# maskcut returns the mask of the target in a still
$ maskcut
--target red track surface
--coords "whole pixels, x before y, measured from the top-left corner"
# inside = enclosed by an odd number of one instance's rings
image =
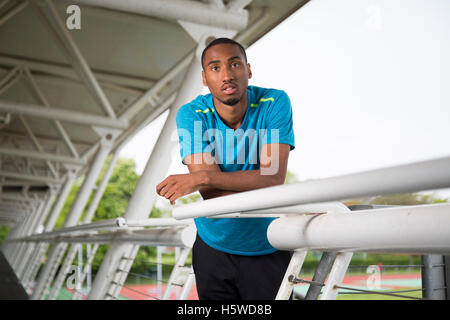
[[[128,285],[122,288],[120,295],[128,299],[135,300],[154,300],[158,298],[158,291],[157,285]],[[382,280],[382,288],[393,289],[405,288],[405,285],[383,284],[383,281],[396,280],[420,280],[421,276],[420,274],[382,274],[381,278]],[[369,275],[349,275],[344,278],[342,285],[347,286],[365,286],[368,276]],[[195,285],[194,285],[188,297],[188,300],[198,300],[198,297]],[[179,292],[181,292],[180,288],[175,288],[170,299],[177,299],[176,290],[180,289]],[[163,293],[165,288],[164,284],[161,289]],[[311,278],[305,277],[304,280],[311,280]]]

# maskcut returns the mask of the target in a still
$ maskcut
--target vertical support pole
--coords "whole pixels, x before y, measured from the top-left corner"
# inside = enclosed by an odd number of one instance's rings
[[[162,296],[162,280],[163,276],[162,259],[162,248],[164,247],[158,246],[157,247],[157,282],[158,298],[161,298]]]
[[[445,272],[445,277],[446,295],[446,300],[450,300],[450,256],[448,255],[446,256],[444,256]]]
[[[434,300],[446,300],[445,269],[444,256],[440,255],[432,254],[434,255],[422,255],[421,259],[422,261],[422,276],[423,298]]]
[[[167,161],[168,151],[177,144],[173,137],[173,133],[176,132],[176,114],[179,107],[188,101],[192,100],[202,89],[200,54],[206,44],[202,42],[197,48],[197,51],[185,75],[185,77],[176,99],[170,109],[169,114],[144,170],[139,180],[135,190],[131,198],[124,216],[127,220],[135,220],[147,218],[151,210],[156,199],[156,192],[155,187],[164,177],[170,165],[170,161]],[[130,246],[125,244],[113,243],[109,248],[99,269],[88,298],[96,300],[104,299],[110,287],[119,264],[121,257],[127,254]]]
[[[63,227],[70,227],[76,225],[84,209],[103,165],[112,147],[112,135],[107,135],[102,138],[100,147],[79,191],[76,198],[66,219]],[[59,265],[64,252],[68,245],[64,243],[52,247],[49,256],[49,258],[42,271],[37,282],[36,287],[31,297],[33,299],[42,299],[44,296],[55,274],[56,270],[55,266]]]
[[[323,252],[322,256],[320,260],[315,273],[313,277],[312,282],[319,283],[325,283],[326,278],[331,269],[337,255],[337,253],[333,252]],[[317,300],[320,294],[322,286],[311,284],[310,285],[304,300]]]

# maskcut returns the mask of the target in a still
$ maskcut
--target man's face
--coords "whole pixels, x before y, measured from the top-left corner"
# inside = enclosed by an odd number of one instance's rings
[[[205,54],[203,62],[204,68],[202,74],[203,84],[207,86],[214,98],[227,105],[236,105],[242,98],[246,92],[248,85],[248,80],[251,76],[250,65],[246,63],[244,54],[238,46],[233,44],[217,44],[208,49]]]

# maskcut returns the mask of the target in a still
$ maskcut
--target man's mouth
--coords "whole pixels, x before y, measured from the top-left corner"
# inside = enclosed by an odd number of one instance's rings
[[[237,89],[235,85],[231,84],[227,84],[223,86],[222,87],[222,91],[226,94],[228,95],[231,94],[235,93]]]

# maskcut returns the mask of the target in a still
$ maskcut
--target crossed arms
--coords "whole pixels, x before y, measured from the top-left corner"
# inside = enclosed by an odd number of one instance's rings
[[[188,156],[184,159],[188,166],[189,174],[184,174],[170,175],[160,183],[156,187],[157,194],[164,197],[174,204],[176,199],[196,191],[199,191],[204,200],[240,192],[252,190],[276,185],[283,184],[286,176],[289,152],[291,147],[287,144],[266,144],[262,147],[260,159],[260,169],[256,170],[252,170],[231,172],[222,172],[210,153],[202,153],[200,161],[194,161],[195,154]]]

